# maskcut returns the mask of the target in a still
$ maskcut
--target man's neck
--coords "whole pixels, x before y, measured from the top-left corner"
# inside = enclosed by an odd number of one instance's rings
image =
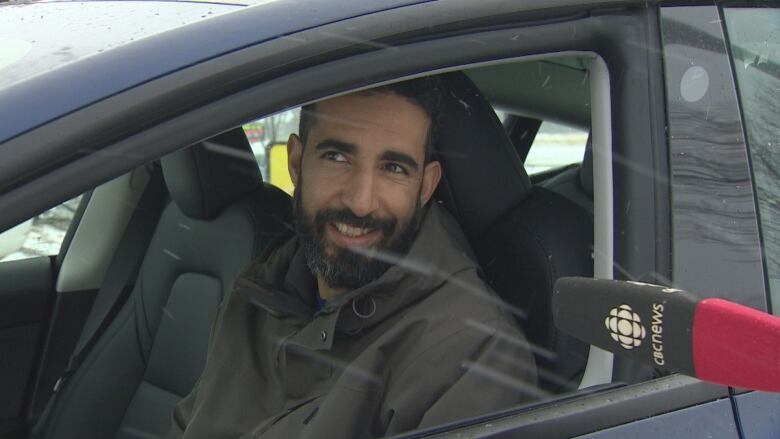
[[[343,288],[333,288],[328,285],[325,281],[318,277],[317,280],[318,287],[318,291],[320,296],[323,300],[329,301],[333,299],[347,290]]]

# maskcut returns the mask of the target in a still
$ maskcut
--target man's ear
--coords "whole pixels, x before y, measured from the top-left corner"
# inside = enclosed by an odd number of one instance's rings
[[[301,161],[303,150],[303,145],[301,139],[295,134],[291,134],[288,139],[287,145],[288,163],[288,169],[292,183],[297,187],[301,170]]]
[[[432,161],[425,165],[424,170],[420,198],[423,205],[427,204],[435,191],[441,178],[442,170],[440,162],[436,161]]]

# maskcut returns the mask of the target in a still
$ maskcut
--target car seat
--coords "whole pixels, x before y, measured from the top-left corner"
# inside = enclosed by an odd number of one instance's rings
[[[591,136],[589,136],[587,140],[582,163],[572,167],[548,179],[539,182],[538,185],[559,194],[585,209],[592,214],[593,210],[593,161]]]
[[[593,238],[593,222],[591,213],[553,191],[532,185],[519,157],[490,105],[466,76],[460,72],[443,75],[447,92],[443,100],[442,118],[436,148],[443,170],[442,180],[436,194],[437,200],[451,211],[458,220],[471,244],[484,271],[485,279],[508,304],[532,345],[542,389],[555,394],[576,388],[587,361],[588,345],[556,330],[552,318],[551,302],[553,283],[561,276],[593,276],[592,246]]]
[[[45,438],[134,438],[163,437],[170,429],[170,417],[175,404],[192,389],[204,367],[210,326],[219,304],[229,292],[238,274],[290,220],[291,203],[288,195],[274,187],[263,183],[255,160],[243,131],[239,128],[162,158],[162,172],[173,202],[166,206],[154,231],[130,296],[53,402],[47,421],[40,430]]]

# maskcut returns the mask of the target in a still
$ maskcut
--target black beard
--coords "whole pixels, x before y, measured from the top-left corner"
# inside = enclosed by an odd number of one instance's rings
[[[391,267],[391,263],[356,252],[347,248],[333,246],[333,255],[328,255],[325,249],[325,228],[328,223],[339,222],[355,227],[376,229],[382,231],[382,238],[370,249],[371,253],[387,254],[395,258],[407,254],[420,227],[423,211],[418,198],[415,211],[411,220],[396,232],[397,219],[384,219],[369,217],[357,217],[348,209],[328,209],[317,212],[314,218],[310,218],[303,210],[300,192],[296,189],[294,197],[294,216],[298,236],[306,258],[307,264],[313,275],[322,279],[330,288],[354,290],[377,279]]]

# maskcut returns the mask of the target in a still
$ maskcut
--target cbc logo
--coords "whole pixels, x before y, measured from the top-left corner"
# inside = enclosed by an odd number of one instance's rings
[[[609,315],[605,320],[605,325],[610,332],[612,338],[624,348],[629,350],[640,346],[646,335],[646,330],[642,325],[639,315],[633,311],[629,305],[624,304],[616,308],[611,309]]]

